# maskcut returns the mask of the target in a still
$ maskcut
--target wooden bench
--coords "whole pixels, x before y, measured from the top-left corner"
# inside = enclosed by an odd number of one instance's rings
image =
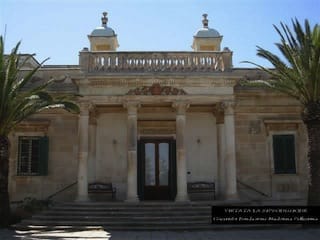
[[[215,199],[215,184],[214,182],[210,182],[201,181],[197,182],[189,182],[187,185],[188,189],[188,193],[212,193],[213,195],[213,199]]]
[[[93,183],[89,183],[88,186],[88,193],[95,194],[111,194],[112,196],[112,200],[116,199],[115,198],[116,192],[116,188],[112,186],[112,183],[105,183],[99,182],[95,182]]]

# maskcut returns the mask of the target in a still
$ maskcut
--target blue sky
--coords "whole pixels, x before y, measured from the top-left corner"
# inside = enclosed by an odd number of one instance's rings
[[[85,0],[1,0],[0,7],[0,34],[3,35],[6,31],[6,48],[8,52],[18,41],[22,40],[21,53],[36,53],[36,58],[40,61],[50,56],[50,60],[46,64],[78,64],[78,52],[84,47],[89,47],[87,36],[94,28],[101,25],[101,13],[107,10],[109,19],[108,26],[112,27],[117,34],[120,46],[119,51],[190,51],[194,33],[201,27],[202,13],[208,13],[209,27],[216,29],[223,35],[222,47],[229,47],[233,52],[233,63],[235,67],[247,67],[241,61],[247,60],[268,66],[268,63],[256,56],[256,44],[276,53],[274,43],[280,39],[271,24],[278,24],[282,21],[291,25],[291,19],[296,17],[300,20],[309,19],[311,24],[320,23],[320,0]]]

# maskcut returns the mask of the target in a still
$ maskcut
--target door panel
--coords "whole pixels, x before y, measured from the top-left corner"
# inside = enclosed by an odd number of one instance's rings
[[[169,182],[169,178],[168,180],[169,174],[169,143],[161,143],[158,145],[159,153],[159,185],[162,186],[168,186]]]
[[[173,152],[175,142],[171,139],[143,139],[138,142],[138,191],[140,200],[165,200],[174,199],[175,192],[176,186],[175,151]]]
[[[175,199],[177,192],[177,183],[176,164],[176,141],[172,139],[170,142],[170,157],[169,176],[169,182],[170,190],[169,188],[170,194],[170,199],[173,200]]]
[[[145,146],[145,186],[155,186],[156,184],[156,154],[155,149],[156,151],[156,145],[153,143],[146,143]]]

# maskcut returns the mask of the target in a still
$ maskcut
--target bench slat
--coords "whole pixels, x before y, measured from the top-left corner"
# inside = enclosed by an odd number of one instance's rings
[[[88,186],[88,193],[96,194],[104,194],[111,193],[112,195],[112,199],[114,199],[116,192],[116,187],[115,189],[112,185],[112,183],[107,183],[96,182],[92,183],[89,183]]]
[[[189,194],[190,193],[211,193],[212,191],[214,199],[215,199],[215,183],[213,182],[206,182],[200,181],[202,182],[189,182],[187,185]]]

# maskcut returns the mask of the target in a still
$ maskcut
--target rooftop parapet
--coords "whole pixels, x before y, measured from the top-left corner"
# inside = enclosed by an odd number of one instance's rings
[[[106,51],[96,52],[98,51],[91,52],[85,49],[80,52],[80,66],[82,71],[89,74],[125,73],[158,73],[181,73],[204,72],[202,73],[211,72],[222,72],[231,70],[232,66],[232,53],[230,50],[226,49],[220,52],[205,51],[197,52],[186,52],[182,51],[166,52],[110,52]]]

